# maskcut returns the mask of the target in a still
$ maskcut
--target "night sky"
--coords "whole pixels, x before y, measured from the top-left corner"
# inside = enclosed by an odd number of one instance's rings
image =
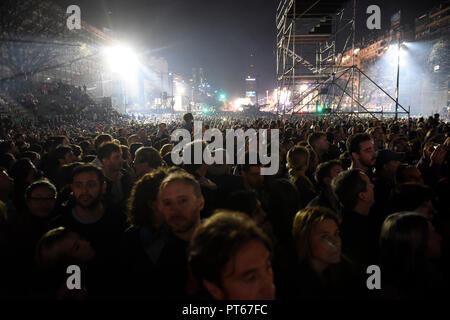
[[[279,0],[116,0],[58,0],[57,3],[64,7],[74,3],[81,7],[81,18],[98,28],[109,27],[121,33],[121,40],[136,48],[145,48],[152,51],[152,55],[161,56],[167,59],[171,71],[190,77],[191,69],[203,67],[208,80],[214,87],[226,91],[230,97],[242,96],[243,78],[248,74],[251,53],[255,54],[253,62],[259,81],[260,91],[271,90],[275,87],[275,48],[276,38],[275,15]],[[400,9],[406,22],[413,23],[413,19],[440,2],[432,0],[423,1],[411,0],[382,1],[372,0],[357,0],[357,38],[367,33],[366,22],[367,17],[366,8],[373,3],[381,6],[382,30],[389,29],[389,17]]]

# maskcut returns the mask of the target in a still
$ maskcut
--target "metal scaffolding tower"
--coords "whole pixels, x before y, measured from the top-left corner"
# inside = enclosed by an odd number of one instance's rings
[[[277,43],[276,65],[277,71],[278,93],[277,113],[281,112],[285,115],[316,113],[312,110],[319,104],[325,107],[328,113],[338,116],[345,114],[349,116],[370,115],[375,118],[377,114],[386,115],[393,113],[396,117],[401,113],[409,115],[409,111],[399,104],[395,112],[371,111],[361,102],[360,87],[360,82],[363,78],[374,86],[395,103],[395,99],[365,73],[361,69],[355,62],[355,55],[359,49],[355,49],[355,30],[356,0],[350,0],[353,5],[350,12],[344,12],[349,0],[280,0],[276,13]],[[280,95],[283,90],[291,93],[290,99],[291,103],[287,106],[286,99],[280,99]],[[347,104],[342,102],[348,100]]]

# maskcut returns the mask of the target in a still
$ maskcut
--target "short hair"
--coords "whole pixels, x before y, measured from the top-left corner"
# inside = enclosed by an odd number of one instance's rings
[[[310,151],[306,148],[302,146],[293,146],[288,152],[286,158],[289,169],[294,170],[307,170],[310,158]]]
[[[244,213],[250,217],[252,217],[257,207],[258,201],[258,197],[257,193],[253,190],[238,190],[233,192],[229,195],[226,203],[224,208],[234,211],[238,211]]]
[[[62,266],[65,262],[66,257],[65,253],[61,251],[61,248],[57,246],[67,237],[70,231],[64,227],[59,227],[54,229],[53,229],[44,234],[38,242],[36,246],[35,258],[38,268],[43,269],[53,269]]]
[[[18,160],[12,165],[10,172],[11,176],[14,180],[15,184],[21,184],[25,182],[30,171],[34,166],[30,159],[28,158],[22,158]]]
[[[4,154],[0,154],[0,166],[4,167],[7,169],[8,173],[16,161],[16,159],[13,154],[9,153],[2,153]]]
[[[311,146],[312,146],[323,136],[327,137],[325,136],[327,135],[323,132],[319,131],[318,132],[314,132],[310,134],[309,135],[307,139],[308,144]]]
[[[323,180],[327,177],[330,177],[331,169],[336,166],[341,166],[342,168],[342,164],[341,161],[337,160],[331,160],[326,162],[325,162],[318,165],[315,172],[314,177],[319,186],[324,186]]]
[[[194,119],[192,113],[185,113],[183,116],[183,120],[186,122],[192,121]]]
[[[32,192],[38,188],[43,187],[45,187],[52,191],[56,200],[57,192],[56,187],[50,182],[46,180],[38,180],[29,185],[25,191],[25,199],[28,200],[31,196]]]
[[[131,143],[129,147],[130,153],[132,158],[134,159],[136,151],[140,148],[144,146],[143,145],[141,142],[133,142],[135,143]]]
[[[73,144],[71,145],[70,146],[74,155],[77,157],[81,156],[81,155],[83,152],[82,148],[78,145]]]
[[[372,141],[372,139],[370,135],[366,133],[359,133],[352,135],[348,138],[346,143],[347,149],[350,155],[351,156],[353,152],[358,153],[360,153],[360,144],[366,141]]]
[[[128,142],[126,138],[124,137],[120,137],[116,139],[119,141],[120,145],[128,146]]]
[[[342,172],[332,180],[332,188],[337,198],[343,207],[349,209],[353,209],[357,205],[359,193],[367,191],[367,185],[365,181],[361,178],[361,174],[365,174],[359,169],[351,169]]]
[[[171,152],[174,146],[173,144],[164,144],[160,149],[160,153],[161,157],[164,157],[167,153]]]
[[[112,153],[117,152],[119,152],[120,154],[121,150],[120,145],[117,144],[113,142],[104,142],[98,149],[98,155],[97,155],[99,160],[102,161],[103,159],[107,159],[111,157]]]
[[[100,146],[102,144],[106,142],[109,142],[113,140],[112,136],[109,134],[99,134],[94,140],[95,149],[97,150]]]
[[[124,161],[128,159],[129,149],[130,148],[126,145],[122,145],[121,143],[120,147],[122,152],[122,158]]]
[[[32,161],[36,159],[40,158],[40,154],[36,152],[32,151],[26,151],[22,153],[21,153],[19,157],[20,158],[28,158]]]
[[[100,169],[93,165],[89,164],[82,164],[77,167],[72,171],[72,175],[70,183],[73,183],[74,178],[81,173],[92,172],[96,173],[98,179],[101,185],[105,180],[105,177],[101,169]]]
[[[312,256],[311,245],[311,236],[313,228],[319,223],[324,220],[329,219],[334,220],[339,227],[340,223],[340,219],[331,209],[323,207],[310,207],[299,210],[295,217],[293,225],[292,234],[296,245],[298,257],[299,261],[309,260]]]
[[[136,150],[134,161],[138,163],[147,163],[151,168],[155,168],[155,169],[163,165],[163,162],[161,156],[157,150],[155,148],[151,147],[140,147],[140,148]]]
[[[138,142],[140,138],[139,137],[137,134],[131,134],[127,139],[127,140],[129,144],[133,143],[134,139],[137,143]]]
[[[67,153],[72,152],[73,152],[71,147],[70,146],[66,146],[60,145],[55,149],[54,154],[56,160],[64,159]]]
[[[193,274],[199,279],[209,281],[218,285],[222,286],[221,276],[228,263],[237,253],[242,246],[253,240],[260,241],[272,254],[272,243],[266,234],[258,227],[254,221],[245,215],[240,213],[224,210],[219,210],[213,215],[204,221],[201,226],[197,228],[190,242],[188,250],[188,261],[192,269]]]
[[[162,182],[167,176],[168,172],[166,168],[159,168],[146,174],[136,182],[131,192],[127,205],[127,222],[132,226],[140,227],[144,225],[151,225],[151,216],[154,214],[151,208],[148,207],[148,201],[156,201],[159,189]]]
[[[195,178],[194,176],[181,169],[179,169],[169,174],[162,182],[159,190],[160,192],[169,184],[173,182],[180,181],[184,182],[192,186],[194,190],[195,195],[198,197],[202,195],[201,188],[199,183]]]

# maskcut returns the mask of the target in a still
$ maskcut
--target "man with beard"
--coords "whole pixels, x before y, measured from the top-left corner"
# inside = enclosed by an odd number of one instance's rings
[[[161,297],[177,299],[186,297],[188,293],[188,284],[189,276],[187,258],[186,254],[188,245],[196,228],[200,225],[200,213],[204,206],[204,199],[202,195],[200,185],[194,177],[183,170],[177,170],[165,178],[161,184],[158,196],[158,207],[170,229],[169,239],[160,257],[161,275],[161,279],[165,279],[165,287],[161,289]]]
[[[374,143],[371,138],[369,134],[363,133],[358,133],[349,137],[347,141],[347,149],[350,155],[352,162],[350,169],[359,169],[363,171],[371,180],[373,176],[372,167],[374,167],[376,163],[376,153]]]
[[[90,269],[88,276],[95,280],[88,282],[93,284],[95,287],[90,289],[90,296],[99,297],[103,297],[109,295],[112,291],[110,285],[113,285],[114,274],[115,254],[116,254],[121,236],[125,228],[125,217],[122,212],[118,211],[114,208],[109,208],[104,205],[102,201],[102,197],[106,190],[106,180],[101,170],[91,165],[82,165],[73,170],[72,177],[71,188],[73,196],[73,200],[71,205],[66,206],[61,215],[55,218],[51,226],[56,227],[63,226],[69,230],[77,233],[90,242],[97,254],[94,262]]]

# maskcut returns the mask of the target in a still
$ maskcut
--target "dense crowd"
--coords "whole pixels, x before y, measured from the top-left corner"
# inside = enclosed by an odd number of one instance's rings
[[[248,160],[255,151],[247,144],[232,154],[245,154],[246,163],[235,165],[228,163],[208,163],[174,165],[172,154],[175,142],[170,139],[174,129],[183,128],[192,133],[194,117],[189,113],[183,116],[167,115],[137,120],[107,113],[94,117],[84,117],[83,113],[74,113],[61,118],[15,121],[8,117],[1,118],[0,145],[0,292],[1,298],[73,299],[128,298],[171,299],[401,299],[436,297],[449,288],[450,253],[449,188],[450,125],[438,117],[378,120],[370,118],[305,118],[274,119],[261,117],[195,115],[205,130],[215,128],[225,136],[226,129],[279,129],[279,171],[274,175],[261,175],[262,162],[250,164]],[[380,266],[381,274],[380,290],[369,290],[367,268],[372,265]],[[81,284],[74,289],[69,284],[67,268],[73,265],[79,266]],[[212,142],[195,140],[184,150],[203,150]],[[226,154],[229,150],[215,149]]]

